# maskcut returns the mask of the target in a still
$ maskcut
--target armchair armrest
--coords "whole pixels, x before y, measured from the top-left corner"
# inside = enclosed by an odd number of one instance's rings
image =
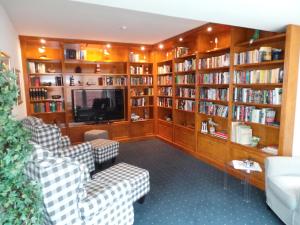
[[[273,176],[286,175],[300,175],[300,157],[287,157],[277,156],[275,157],[269,157],[265,159],[265,170],[266,178],[269,177]]]
[[[92,147],[90,143],[89,142],[85,142],[85,143],[80,144],[67,147],[68,148],[63,148],[62,151],[61,150],[63,156],[71,157],[73,158],[86,152],[91,152],[92,151]]]
[[[117,204],[119,205],[132,204],[131,186],[128,180],[113,182],[108,183],[99,179],[93,179],[85,185],[85,189],[87,194],[87,197],[83,199],[79,202],[79,205],[81,216],[84,219],[90,218],[109,207],[117,202],[121,204]]]
[[[62,136],[61,139],[60,147],[63,148],[69,147],[71,144],[70,140],[68,136]]]

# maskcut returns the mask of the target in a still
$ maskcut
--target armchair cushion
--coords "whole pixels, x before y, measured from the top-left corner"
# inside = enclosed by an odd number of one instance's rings
[[[71,142],[68,136],[63,136],[61,137],[60,148],[64,148],[70,146],[71,144]]]
[[[272,191],[275,196],[287,207],[292,210],[294,210],[297,206],[297,204],[300,204],[298,201],[299,201],[300,193],[300,176],[275,176],[271,178],[268,178],[268,187],[270,191]]]
[[[94,179],[87,183],[86,182],[85,189],[88,196],[80,202],[79,206],[81,214],[81,217],[85,220],[94,216],[100,212],[111,206],[117,202],[121,202],[121,205],[125,205],[129,203],[132,204],[131,195],[131,188],[129,182],[125,180],[120,182],[121,181],[115,182],[104,182],[98,179]]]

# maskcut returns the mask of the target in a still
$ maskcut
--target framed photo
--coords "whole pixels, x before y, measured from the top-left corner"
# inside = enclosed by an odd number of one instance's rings
[[[18,105],[22,104],[23,101],[21,92],[20,79],[20,70],[19,70],[15,68],[14,67],[13,71],[16,75],[16,81],[18,88],[18,92],[17,103]]]
[[[10,59],[9,55],[8,55],[5,53],[1,51],[0,52],[0,64],[4,64],[4,65],[9,71],[10,67]]]

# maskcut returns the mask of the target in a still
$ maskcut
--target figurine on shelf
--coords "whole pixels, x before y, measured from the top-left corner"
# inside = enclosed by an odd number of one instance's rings
[[[214,40],[215,46],[215,48],[213,49],[218,49],[218,38],[216,36]]]
[[[95,74],[96,73],[100,73],[100,64],[96,64]]]
[[[75,85],[74,80],[73,74],[70,78],[70,86],[74,86]]]
[[[209,118],[208,123],[210,126],[209,130],[210,134],[213,134],[211,135],[215,134],[216,130],[216,128],[214,127],[218,126],[218,124],[214,122],[213,122],[212,118]]]
[[[203,121],[202,123],[201,121],[201,133],[206,134],[208,133],[208,122],[207,121]]]

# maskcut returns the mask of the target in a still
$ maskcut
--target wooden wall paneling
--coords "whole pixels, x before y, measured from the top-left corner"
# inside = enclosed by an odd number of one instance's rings
[[[284,77],[282,102],[281,121],[279,139],[279,154],[281,155],[292,156],[293,146],[294,130],[295,116],[297,89],[299,69],[300,36],[300,26],[293,25],[289,25],[288,24],[286,34],[285,58],[284,69]]]

